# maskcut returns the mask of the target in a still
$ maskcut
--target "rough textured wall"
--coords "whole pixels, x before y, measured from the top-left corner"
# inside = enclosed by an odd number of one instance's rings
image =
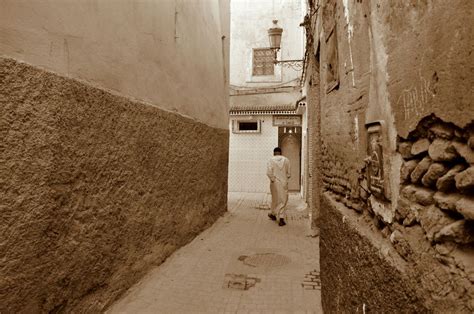
[[[2,0],[0,14],[0,54],[46,68],[62,75],[87,81],[95,85],[115,91],[125,96],[148,102],[158,107],[188,116],[214,127],[227,128],[228,102],[230,23],[230,0],[189,1],[163,0],[156,1],[102,0],[63,1],[49,0],[42,1],[30,0]]]
[[[102,310],[121,293],[139,279],[150,266],[159,264],[176,249],[184,244],[209,225],[226,210],[228,146],[228,132],[205,125],[144,103],[132,101],[77,81],[59,76],[3,57],[0,61],[0,231],[0,312],[94,312]]]
[[[372,221],[366,217],[358,216],[354,211],[335,201],[332,193],[327,192],[322,196],[321,209],[321,240],[320,244],[321,268],[325,270],[321,273],[322,285],[322,299],[324,311],[328,313],[423,313],[429,312],[415,292],[416,284],[412,283],[403,276],[403,261],[390,244],[378,233],[374,233]]]
[[[321,240],[321,263],[324,309],[329,312],[352,312],[363,309],[376,312],[396,311],[399,303],[406,306],[406,311],[469,312],[474,311],[474,293],[473,178],[472,167],[474,154],[472,143],[474,112],[472,105],[472,37],[468,29],[474,3],[467,1],[349,1],[325,0],[311,2],[314,8],[320,5],[311,35],[320,51],[321,71],[321,142],[324,199]],[[380,195],[371,190],[368,179],[375,166],[368,158],[368,123],[384,120],[385,130],[379,142],[382,147],[383,164],[385,192]],[[383,252],[398,255],[394,259]]]
[[[321,170],[322,161],[321,146],[321,120],[320,87],[320,71],[319,60],[314,56],[308,57],[307,78],[305,89],[306,93],[308,124],[308,172],[307,200],[312,216],[312,227],[316,228],[320,227],[320,211],[321,205],[320,192],[323,184]]]
[[[364,131],[366,120],[366,114],[370,96],[370,51],[369,26],[367,20],[369,16],[368,3],[358,3],[354,5],[352,14],[356,17],[352,27],[352,33],[348,34],[348,27],[343,27],[346,23],[345,10],[341,1],[323,1],[323,14],[318,15],[317,26],[323,33],[320,39],[315,33],[315,43],[319,45],[320,80],[321,132],[321,171],[325,189],[333,190],[339,195],[338,200],[360,212],[364,206],[359,196],[359,182],[361,171],[365,166],[366,150],[366,140]],[[338,58],[336,65],[339,70],[337,86],[328,92],[328,86],[330,49],[336,49]],[[334,30],[331,31],[329,26],[325,27],[325,23],[335,25]],[[330,41],[328,36],[336,36],[335,44]],[[330,8],[335,5],[336,10],[331,12]]]
[[[471,25],[473,17],[474,5],[472,1],[457,0],[447,1],[402,1],[398,0],[391,7],[383,3],[380,9],[386,11],[386,28],[390,30],[386,34],[385,44],[388,52],[387,64],[389,101],[394,112],[397,134],[402,137],[407,137],[408,133],[415,129],[421,119],[432,114],[447,122],[452,122],[463,128],[474,119],[473,105],[474,93],[472,86],[474,85],[474,56],[473,52],[474,36]]]
[[[409,139],[399,142],[398,151],[404,160],[400,172],[401,190],[396,213],[396,223],[389,227],[396,230],[389,236],[395,248],[405,260],[410,261],[431,259],[436,276],[420,276],[422,284],[434,299],[430,302],[438,309],[468,311],[467,306],[472,311],[474,304],[474,178],[474,124],[465,130],[450,123],[446,123],[432,115],[422,120],[414,131],[410,133]],[[425,253],[423,257],[417,255],[420,251],[419,243],[409,243],[411,229],[419,228],[425,248]],[[441,267],[436,262],[442,263]]]

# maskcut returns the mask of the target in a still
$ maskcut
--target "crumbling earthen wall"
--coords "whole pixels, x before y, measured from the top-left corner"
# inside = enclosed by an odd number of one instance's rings
[[[461,1],[347,1],[310,1],[317,15],[312,34],[320,50],[321,139],[323,187],[321,233],[321,263],[323,306],[327,312],[388,311],[399,309],[408,311],[467,312],[474,310],[474,281],[473,212],[472,133],[473,110],[472,103],[472,39],[467,27],[472,4]],[[371,133],[375,124],[378,133]]]
[[[0,239],[0,313],[75,312],[99,312],[134,283],[152,266],[160,264],[173,252],[215,221],[226,209],[228,146],[228,132],[160,109],[145,103],[137,102],[72,79],[67,78],[9,59],[1,58],[0,66]]]
[[[308,162],[307,195],[306,199],[311,213],[311,225],[313,229],[319,228],[320,218],[320,207],[321,202],[319,190],[322,188],[322,183],[321,172],[317,171],[321,165],[321,152],[320,137],[321,127],[319,93],[320,84],[319,71],[319,64],[317,58],[309,58],[306,70],[306,78],[305,85],[307,106],[308,132],[307,131],[308,141]]]

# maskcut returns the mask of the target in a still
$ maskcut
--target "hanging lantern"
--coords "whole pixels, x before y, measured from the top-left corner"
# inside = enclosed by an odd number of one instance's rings
[[[280,49],[281,40],[283,29],[279,27],[278,28],[277,22],[278,24],[278,20],[273,20],[273,24],[274,24],[272,28],[268,29],[268,34],[270,46],[270,48],[278,50]]]

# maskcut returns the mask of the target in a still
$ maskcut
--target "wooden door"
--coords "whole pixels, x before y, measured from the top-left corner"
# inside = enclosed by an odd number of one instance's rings
[[[298,136],[298,133],[287,133],[282,136],[280,144],[282,150],[282,154],[289,159],[290,163],[291,171],[291,175],[288,187],[290,191],[300,191],[300,178],[301,174],[300,167],[301,143],[301,136]]]

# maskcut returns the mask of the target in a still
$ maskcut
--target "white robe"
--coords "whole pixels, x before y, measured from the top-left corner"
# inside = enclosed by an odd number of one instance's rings
[[[267,175],[270,180],[270,189],[272,197],[271,211],[278,219],[285,218],[285,213],[286,207],[288,200],[288,179],[290,176],[290,164],[289,159],[281,155],[277,155],[272,157],[268,162],[267,167]]]

